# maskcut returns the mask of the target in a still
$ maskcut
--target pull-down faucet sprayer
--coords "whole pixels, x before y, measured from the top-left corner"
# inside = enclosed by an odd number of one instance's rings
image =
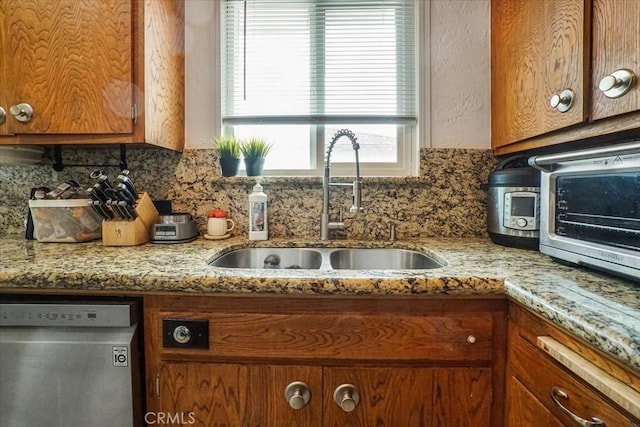
[[[331,222],[329,218],[330,202],[330,186],[349,186],[353,187],[352,205],[350,209],[351,214],[365,211],[362,205],[362,184],[360,176],[359,154],[358,151],[360,148],[354,133],[348,129],[343,129],[336,132],[331,141],[327,150],[324,166],[323,187],[323,208],[321,216],[321,221],[320,240],[329,240],[331,230],[340,230],[344,229],[344,224],[341,217],[339,222]],[[336,142],[345,135],[351,142],[355,156],[356,175],[355,180],[352,184],[346,183],[330,183],[330,173],[331,153]]]

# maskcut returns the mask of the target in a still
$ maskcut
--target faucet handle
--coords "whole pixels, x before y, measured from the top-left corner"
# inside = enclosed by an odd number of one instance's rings
[[[355,180],[352,185],[353,186],[352,205],[350,209],[350,213],[357,213],[364,212],[364,208],[362,204],[362,182],[359,180]]]

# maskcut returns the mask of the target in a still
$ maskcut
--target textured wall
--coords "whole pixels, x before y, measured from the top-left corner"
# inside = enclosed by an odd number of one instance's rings
[[[365,213],[354,218],[348,213],[351,197],[349,190],[332,190],[332,217],[337,218],[339,206],[344,206],[347,212],[345,220],[350,238],[367,240],[387,237],[389,222],[397,223],[398,238],[433,236],[452,237],[485,236],[486,193],[479,188],[496,164],[490,150],[455,149],[422,149],[421,154],[420,176],[399,178],[363,178]],[[206,212],[215,207],[227,209],[238,224],[234,234],[246,234],[248,218],[248,196],[255,182],[253,178],[239,177],[221,178],[214,150],[195,149],[177,153],[161,149],[128,149],[129,165],[138,190],[148,192],[153,199],[173,199],[174,211],[192,213],[204,231]],[[322,203],[321,177],[287,178],[268,177],[262,182],[270,198],[269,223],[271,237],[293,237],[318,239]],[[4,194],[0,206],[0,233],[23,233],[29,192],[32,186],[53,186],[72,177],[88,188],[93,183],[89,176],[94,167],[69,166],[59,173],[53,171],[50,164],[25,167],[0,166],[0,194]],[[77,150],[64,152],[64,162],[68,164],[95,164],[97,159],[116,165],[120,154],[116,149],[105,150]],[[118,168],[100,168],[113,178],[118,174]]]
[[[486,0],[431,0],[430,56],[431,146],[441,148],[490,148],[490,55],[490,2]]]

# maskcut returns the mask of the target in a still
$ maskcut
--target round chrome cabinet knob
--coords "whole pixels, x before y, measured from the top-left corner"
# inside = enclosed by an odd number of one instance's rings
[[[0,126],[2,123],[3,125],[6,120],[6,112],[4,108],[2,107],[0,107]]]
[[[352,412],[357,406],[360,400],[360,396],[358,390],[354,385],[350,384],[342,384],[335,389],[333,396],[334,400],[337,405],[341,407],[344,412]]]
[[[32,106],[27,103],[21,103],[16,105],[12,105],[9,110],[11,115],[13,115],[16,120],[24,123],[28,122],[32,119],[34,112]]]
[[[289,383],[286,388],[284,393],[288,403],[293,409],[298,410],[302,408],[309,402],[311,395],[308,385],[306,383],[298,381]]]
[[[608,98],[618,98],[626,94],[630,90],[634,83],[636,78],[635,74],[631,70],[625,69],[620,69],[601,79],[598,86],[599,90]]]
[[[550,106],[558,111],[562,113],[566,112],[572,107],[575,97],[575,93],[570,89],[566,89],[557,94],[553,95],[550,100]]]
[[[180,325],[175,328],[173,332],[173,338],[176,342],[180,344],[184,344],[188,343],[191,339],[192,335],[190,330],[185,326],[184,325]]]

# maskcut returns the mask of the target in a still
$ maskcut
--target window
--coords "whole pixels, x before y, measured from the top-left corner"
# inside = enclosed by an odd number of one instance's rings
[[[240,138],[259,136],[274,144],[265,164],[266,173],[273,175],[321,175],[326,147],[337,130],[347,128],[355,132],[361,148],[359,153],[363,175],[410,175],[416,147],[417,88],[416,77],[416,6],[413,0],[227,0],[222,3],[222,122],[225,134],[233,133]],[[353,150],[346,140],[335,145],[332,157],[333,174],[353,174]]]

